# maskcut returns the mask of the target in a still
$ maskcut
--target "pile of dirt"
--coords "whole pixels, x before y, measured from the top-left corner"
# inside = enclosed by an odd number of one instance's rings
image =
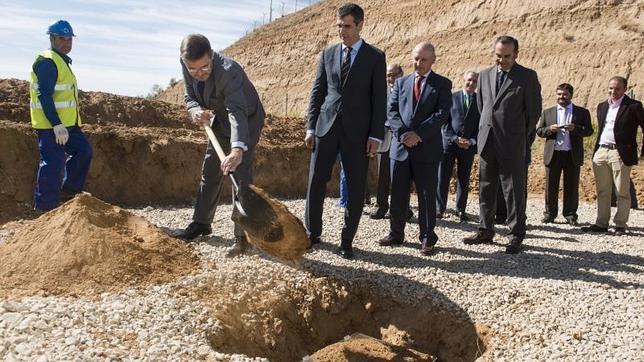
[[[89,92],[79,91],[80,103],[80,112],[83,122],[87,124],[108,125],[118,125],[136,127],[158,127],[198,129],[190,122],[185,106],[156,100],[149,100],[144,98],[123,96],[100,92]],[[0,119],[23,123],[30,123],[29,102],[29,82],[16,79],[0,79]]]
[[[170,237],[141,217],[135,216],[119,208],[105,203],[91,196],[83,194],[77,196],[57,209],[47,213],[19,228],[0,248],[0,295],[30,295],[42,291],[55,294],[79,294],[88,295],[155,283],[166,283],[194,271],[199,266],[198,258],[184,243]]]
[[[412,349],[396,346],[386,343],[381,340],[358,333],[356,333],[341,341],[326,347],[315,353],[308,359],[305,358],[304,361],[319,362],[351,362],[374,361],[385,361],[408,362],[423,361],[434,362],[438,360],[435,357]]]
[[[612,1],[585,0],[581,1],[559,0],[544,2],[525,0],[499,1],[431,1],[403,0],[397,1],[374,0],[361,2],[365,11],[365,23],[362,35],[366,41],[386,51],[388,63],[399,62],[407,73],[412,71],[410,55],[413,46],[421,41],[431,41],[437,48],[437,62],[434,67],[435,71],[450,78],[456,88],[460,86],[463,72],[469,69],[481,69],[493,64],[492,41],[500,34],[511,34],[520,40],[519,62],[537,70],[542,85],[545,105],[555,105],[555,87],[562,82],[570,82],[575,88],[575,103],[592,109],[606,97],[607,79],[614,75],[622,75],[629,79],[629,85],[640,98],[644,95],[644,69],[639,65],[644,63],[644,32],[641,0]],[[335,9],[346,0],[329,0],[320,2],[261,27],[223,51],[242,65],[257,88],[268,112],[279,115],[302,116],[306,110],[320,52],[327,46],[339,42],[335,27]],[[179,82],[158,98],[171,102],[182,102],[183,83]]]
[[[214,276],[203,282],[200,287],[178,292],[182,294],[193,295],[203,301],[221,324],[216,330],[205,332],[214,350],[226,353],[242,353],[248,356],[263,357],[276,361],[297,361],[339,341],[349,334],[361,333],[381,340],[403,355],[408,348],[447,361],[473,361],[486,351],[490,331],[485,326],[474,324],[460,308],[449,301],[430,298],[412,301],[397,297],[373,284],[372,280],[353,279],[350,284],[338,279],[303,277],[294,271],[279,272],[272,268],[263,269],[259,266],[251,271],[246,270]]]

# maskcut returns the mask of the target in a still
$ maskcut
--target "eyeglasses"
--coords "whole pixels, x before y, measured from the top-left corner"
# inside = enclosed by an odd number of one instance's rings
[[[198,74],[199,72],[206,73],[210,71],[211,67],[211,63],[210,62],[207,66],[199,68],[193,69],[195,68],[188,68],[187,66],[187,71],[191,74]]]

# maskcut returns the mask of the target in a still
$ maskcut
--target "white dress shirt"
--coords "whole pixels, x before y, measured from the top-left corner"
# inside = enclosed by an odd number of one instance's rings
[[[601,135],[599,145],[607,145],[616,144],[614,133],[614,126],[617,114],[623,100],[624,96],[623,96],[613,103],[609,98],[608,103],[608,110],[603,130]]]
[[[553,148],[557,151],[570,151],[572,147],[570,140],[570,131],[566,128],[560,128],[556,135],[555,147]],[[573,107],[572,102],[568,106],[564,107],[557,105],[557,124],[559,127],[564,126],[571,124]]]

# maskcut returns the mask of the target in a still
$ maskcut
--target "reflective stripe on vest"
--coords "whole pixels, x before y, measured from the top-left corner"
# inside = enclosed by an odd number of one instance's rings
[[[54,102],[55,108],[58,109],[62,109],[66,108],[75,107],[77,102],[73,101],[64,101],[62,102]],[[40,102],[32,102],[31,105],[31,109],[42,109],[42,106]]]
[[[81,125],[78,104],[78,90],[76,78],[70,67],[60,55],[52,50],[47,50],[39,53],[36,57],[34,64],[44,58],[52,60],[56,66],[57,72],[57,77],[52,96],[56,111],[63,125],[67,127]],[[38,80],[32,65],[30,94],[30,110],[32,126],[37,129],[51,129],[52,125],[45,115],[40,101],[38,97],[39,93],[39,85]]]

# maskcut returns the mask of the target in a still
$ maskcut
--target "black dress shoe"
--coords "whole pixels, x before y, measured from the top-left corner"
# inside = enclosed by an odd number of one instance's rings
[[[229,249],[226,255],[226,257],[231,258],[244,254],[248,251],[250,247],[246,237],[244,236],[236,236],[234,245]]]
[[[617,236],[621,236],[626,235],[626,231],[624,227],[615,227],[614,231],[614,235]]]
[[[476,234],[470,237],[463,238],[463,243],[467,245],[482,244],[489,244],[493,243],[494,231],[492,230],[486,230],[480,229]]]
[[[554,222],[554,218],[550,216],[544,216],[541,221],[541,222],[545,224],[549,223],[553,223]]]
[[[347,247],[342,247],[342,246],[338,248],[338,252],[342,258],[350,260],[351,259],[353,259],[354,255],[353,251],[351,246]]]
[[[437,211],[436,214],[436,219],[440,219],[444,218],[444,214],[441,212]]]
[[[307,250],[312,250],[314,245],[316,244],[320,244],[322,242],[319,236],[315,237],[309,237],[310,243],[310,244]]]
[[[208,224],[204,224],[193,222],[188,225],[188,227],[177,234],[176,237],[182,239],[187,240],[191,240],[201,235],[210,235],[212,232],[212,227]]]
[[[576,218],[572,216],[568,216],[570,217],[566,217],[566,221],[569,225],[574,226],[578,226],[579,224]]]
[[[381,246],[399,246],[403,245],[404,240],[401,238],[397,238],[391,235],[386,236],[386,237],[379,240],[378,243]]]
[[[466,222],[470,220],[469,216],[464,212],[459,212],[458,214],[460,222]]]
[[[602,233],[608,232],[608,228],[606,227],[602,227],[595,224],[585,227],[583,227],[580,229],[584,232],[591,232]]]
[[[432,255],[435,251],[435,247],[436,241],[432,242],[426,239],[424,239],[421,244],[421,254],[427,256]]]
[[[503,218],[496,217],[495,220],[495,224],[498,225],[502,225],[506,224],[506,220],[507,219]]]
[[[515,236],[506,247],[505,252],[507,254],[517,254],[521,252],[522,248],[522,244],[523,238]]]
[[[387,212],[387,211],[388,210],[379,208],[374,213],[370,214],[370,218],[373,219],[384,219]]]

